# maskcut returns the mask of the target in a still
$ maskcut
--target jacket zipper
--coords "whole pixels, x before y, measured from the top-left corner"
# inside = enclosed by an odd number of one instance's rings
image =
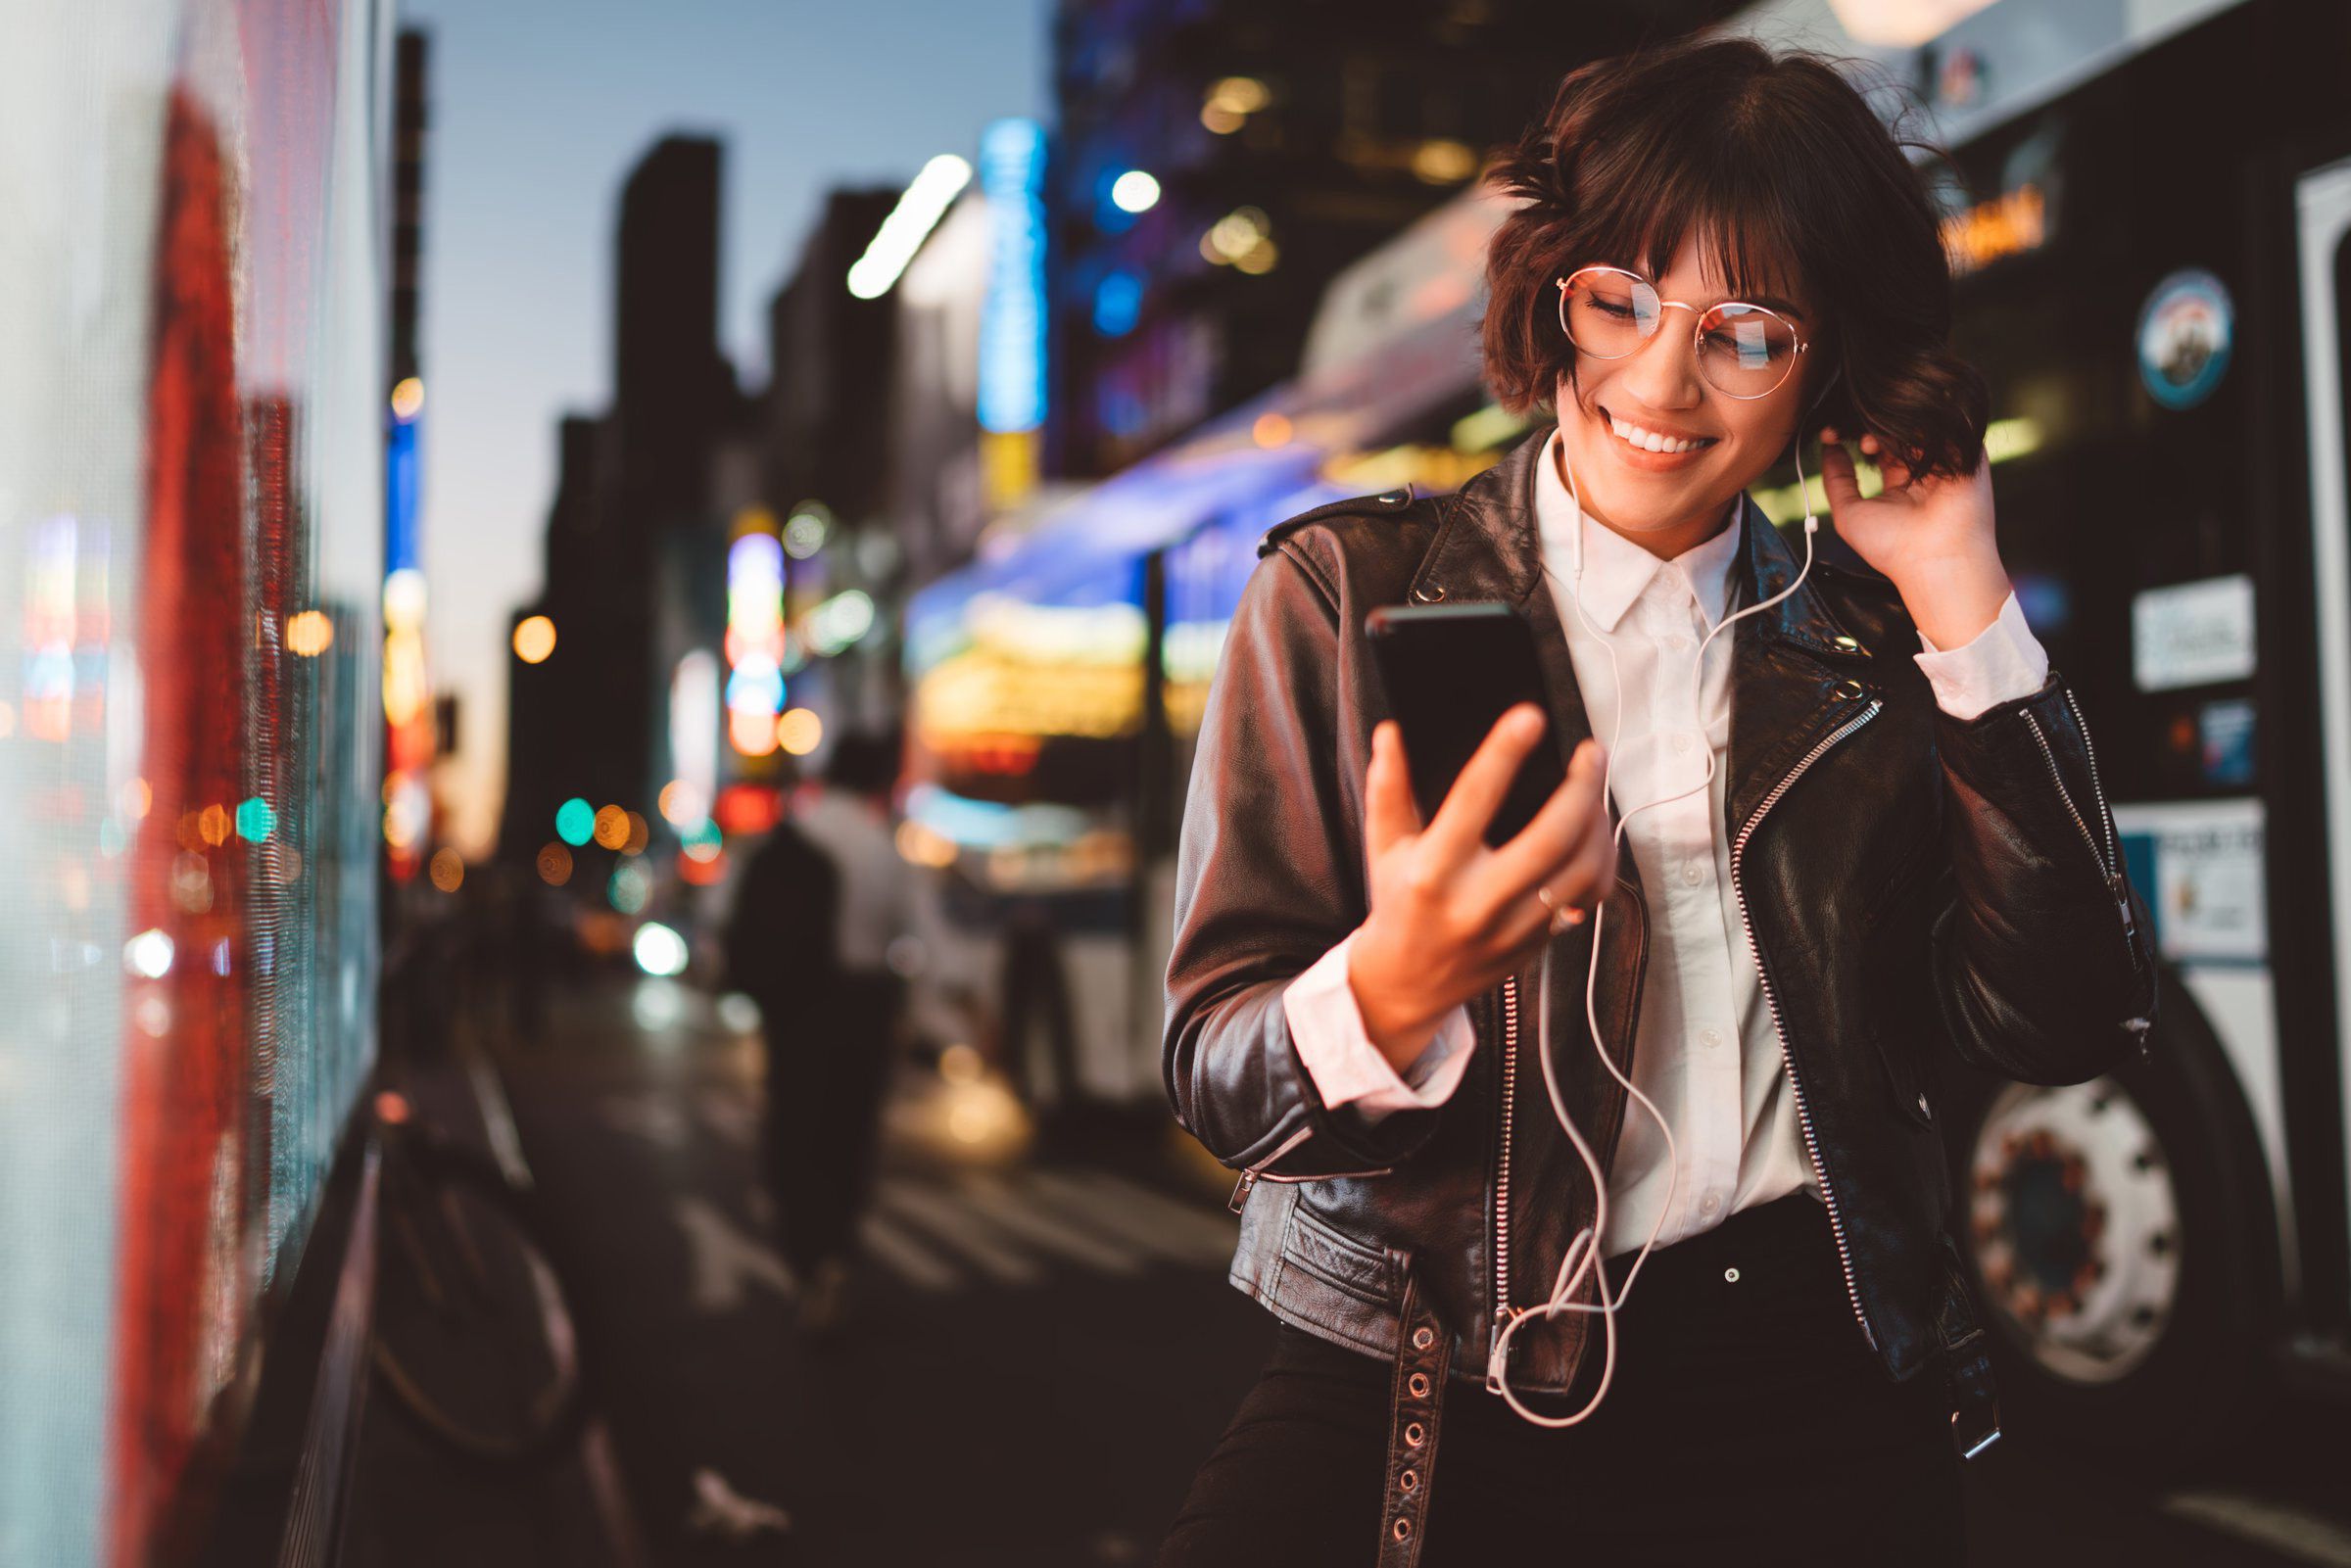
[[[2052,782],[2084,837],[2117,906],[2126,942],[2126,953],[2135,975],[2139,970],[2135,924],[2129,903],[2112,819],[2099,781],[2092,741],[2070,687],[2065,691],[2066,700],[2083,736],[2090,774],[2093,795],[2098,807],[2105,835],[2104,850],[2066,787],[2051,746],[2036,716],[2027,710],[2023,714],[2044,757]]]
[[[1268,1168],[1311,1136],[1313,1129],[1310,1123],[1303,1123],[1263,1159],[1243,1170],[1228,1200],[1227,1209],[1236,1213],[1242,1212],[1256,1181],[1262,1180],[1294,1183],[1350,1177],[1366,1177],[1391,1173],[1393,1166],[1352,1171],[1325,1171],[1304,1176],[1288,1176],[1270,1173]]]
[[[1508,1320],[1511,1310],[1509,1288],[1511,1170],[1514,1117],[1514,1092],[1518,1062],[1518,1006],[1517,977],[1512,975],[1505,979],[1503,994],[1504,1039],[1498,1166],[1495,1187],[1495,1235],[1494,1256],[1495,1320],[1498,1326]],[[1489,1358],[1488,1390],[1498,1392],[1499,1380]]]
[[[1845,1225],[1825,1165],[1774,991],[1752,925],[1740,877],[1742,859],[1748,841],[1766,813],[1820,756],[1874,718],[1882,710],[1882,700],[1872,697],[1867,708],[1820,740],[1757,806],[1736,837],[1731,852],[1731,878],[1764,998],[1772,1019],[1799,1117],[1805,1148],[1817,1177],[1831,1223],[1848,1299],[1863,1335],[1873,1352],[1880,1349],[1859,1298]]]

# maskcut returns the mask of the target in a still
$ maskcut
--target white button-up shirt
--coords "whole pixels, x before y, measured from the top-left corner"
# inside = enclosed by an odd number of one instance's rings
[[[1744,621],[1698,648],[1722,616],[1740,539],[1738,503],[1716,535],[1668,561],[1578,512],[1558,473],[1555,436],[1538,468],[1535,499],[1542,552],[1593,734],[1610,746],[1610,795],[1618,815],[1688,789],[1683,797],[1640,811],[1623,824],[1649,904],[1651,958],[1641,999],[1633,1078],[1674,1130],[1672,1159],[1655,1121],[1630,1106],[1611,1167],[1604,1258],[1640,1248],[1662,1212],[1659,1247],[1706,1230],[1736,1212],[1803,1188],[1818,1197],[1780,1046],[1730,876],[1730,839],[1723,827],[1729,745],[1731,640],[1753,633]],[[1346,977],[1350,935],[1286,988],[1283,1008],[1302,1061],[1327,1106],[1351,1105],[1374,1119],[1395,1110],[1442,1105],[1460,1085],[1474,1042],[1465,1008],[1456,1008],[1401,1076],[1369,1040]],[[2048,666],[2011,593],[1993,624],[1960,649],[1915,654],[1943,710],[1963,719],[2040,688]],[[1577,612],[1572,528],[1582,528],[1585,561]],[[1706,788],[1697,787],[1706,769],[1702,744],[1715,760]]]

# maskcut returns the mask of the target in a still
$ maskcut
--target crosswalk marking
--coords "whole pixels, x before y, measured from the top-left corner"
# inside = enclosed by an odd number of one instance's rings
[[[1064,1170],[1030,1171],[1023,1184],[1056,1207],[1080,1216],[1176,1263],[1221,1267],[1229,1261],[1237,1240],[1237,1223],[1106,1172],[1089,1172],[1082,1177]]]
[[[888,1216],[874,1212],[863,1217],[859,1236],[869,1256],[914,1288],[928,1292],[951,1292],[963,1285],[963,1275],[894,1224]]]
[[[1105,1170],[1066,1167],[884,1173],[860,1233],[869,1261],[919,1292],[949,1292],[984,1284],[1034,1288],[1071,1268],[1110,1278],[1136,1278],[1152,1267],[1222,1268],[1230,1259],[1238,1226],[1219,1213]],[[753,1288],[789,1299],[796,1293],[792,1273],[773,1247],[775,1212],[763,1182],[752,1183],[742,1219],[701,1198],[686,1198],[674,1210],[689,1258],[691,1298],[702,1311],[732,1311]],[[673,1093],[602,1096],[596,1107],[603,1123],[673,1155],[704,1139],[754,1150],[759,1142],[757,1103],[728,1089],[703,1085]]]
[[[884,1182],[879,1195],[879,1206],[896,1217],[913,1222],[933,1240],[974,1263],[999,1283],[1011,1285],[1032,1285],[1040,1282],[1043,1274],[1032,1260],[1002,1245],[991,1232],[974,1222],[973,1214],[933,1187],[912,1182]]]
[[[1132,1249],[1115,1245],[1055,1219],[997,1180],[979,1176],[963,1185],[963,1200],[994,1225],[1043,1249],[1060,1253],[1103,1273],[1129,1276],[1139,1273],[1142,1258]]]
[[[732,1310],[744,1302],[746,1284],[759,1284],[788,1300],[794,1292],[790,1267],[762,1241],[743,1230],[727,1215],[702,1198],[688,1196],[678,1202],[675,1212],[691,1258],[692,1277],[689,1296],[696,1309],[709,1314]]]

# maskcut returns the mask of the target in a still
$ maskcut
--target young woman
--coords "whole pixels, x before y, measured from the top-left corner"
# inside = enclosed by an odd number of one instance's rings
[[[1948,352],[1949,282],[1933,201],[1869,104],[1825,61],[1714,38],[1584,67],[1499,170],[1520,205],[1492,239],[1484,343],[1489,380],[1510,407],[1544,407],[1543,429],[1456,497],[1343,501],[1271,529],[1231,626],[1205,716],[1182,831],[1164,1069],[1181,1123],[1242,1176],[1235,1282],[1281,1320],[1271,1360],[1191,1488],[1162,1564],[1490,1564],[1528,1548],[1569,1562],[1958,1562],[1960,1461],[1995,1431],[1984,1350],[1947,1227],[1950,1196],[1930,1089],[1939,1057],[2047,1084],[2089,1078],[2140,1046],[2154,1007],[2146,923],[2124,877],[2079,705],[2023,622],[1995,547],[1983,381]],[[1362,630],[1379,604],[1507,602],[1533,625],[1551,708],[1506,713],[1429,821],[1416,809]],[[1776,530],[1744,493],[1816,433],[1835,535]],[[1494,849],[1482,830],[1532,746],[1557,746],[1567,780],[1524,832]],[[1864,497],[1846,432],[1884,480]]]

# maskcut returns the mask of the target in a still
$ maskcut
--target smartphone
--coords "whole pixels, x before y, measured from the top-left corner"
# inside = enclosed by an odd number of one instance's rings
[[[1512,607],[1495,600],[1456,604],[1383,606],[1370,611],[1365,625],[1389,711],[1401,728],[1413,790],[1424,823],[1432,820],[1451,784],[1505,711],[1522,701],[1535,703],[1548,725],[1485,830],[1485,843],[1498,848],[1519,833],[1564,780],[1550,703],[1530,623]]]

